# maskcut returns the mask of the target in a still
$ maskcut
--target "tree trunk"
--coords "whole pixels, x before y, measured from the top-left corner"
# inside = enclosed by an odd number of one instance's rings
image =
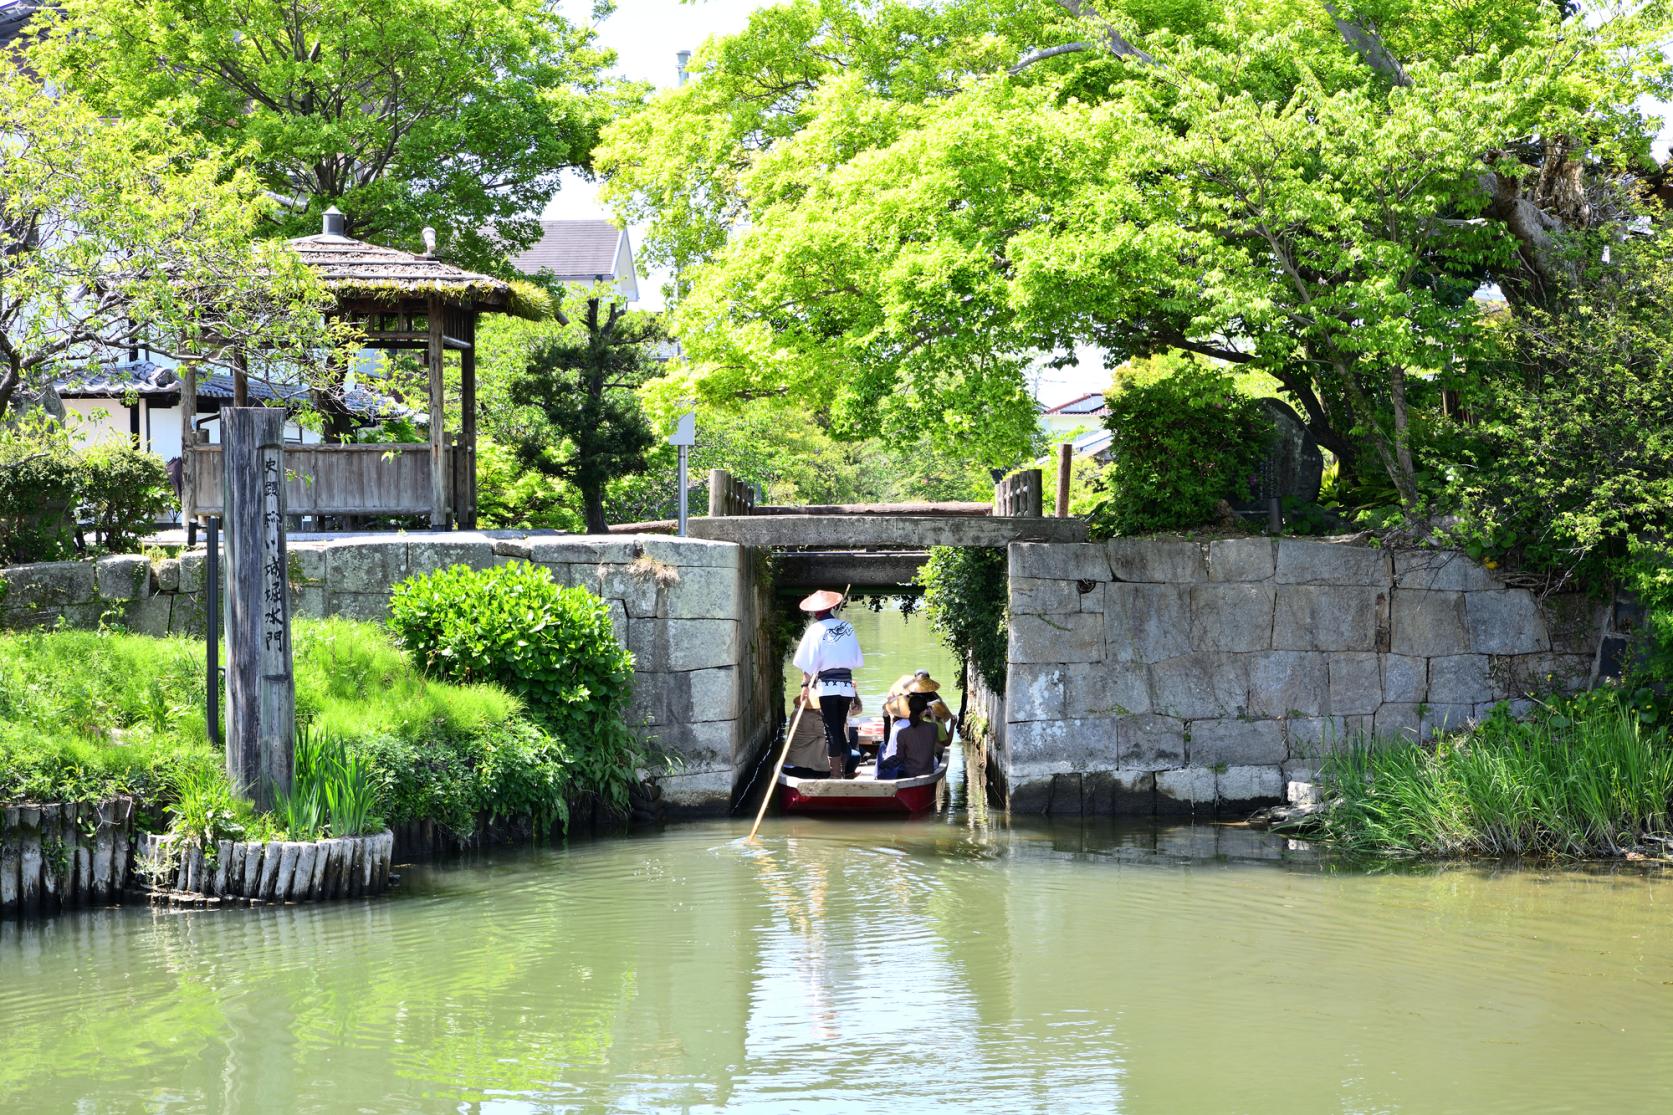
[[[603,534],[608,532],[608,525],[606,521],[603,502],[603,484],[596,481],[583,480],[578,483],[583,499],[587,534]]]

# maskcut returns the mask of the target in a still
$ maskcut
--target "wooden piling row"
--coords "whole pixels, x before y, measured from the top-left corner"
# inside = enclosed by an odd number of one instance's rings
[[[0,806],[0,916],[34,916],[57,913],[61,909],[112,903],[118,897],[126,881],[132,837],[133,800],[126,798],[113,798],[102,802],[13,805]]]
[[[201,846],[172,850],[165,835],[141,836],[141,859],[175,864],[155,893],[164,898],[199,896],[210,898],[272,902],[312,901],[380,893],[388,888],[394,849],[393,833],[386,831],[373,835],[306,842],[217,842],[210,857]]]

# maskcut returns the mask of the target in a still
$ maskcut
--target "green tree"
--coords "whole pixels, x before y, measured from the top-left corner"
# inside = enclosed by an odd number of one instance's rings
[[[349,216],[351,235],[398,244],[416,244],[421,226],[437,226],[450,256],[483,266],[500,258],[496,237],[521,247],[539,233],[532,217],[555,191],[564,168],[586,166],[600,124],[628,89],[606,84],[601,75],[611,56],[594,46],[592,29],[569,21],[543,0],[157,0],[146,3],[64,0],[38,55],[51,74],[107,112],[136,118],[162,111],[225,151],[247,151],[267,188],[288,203],[270,217],[286,236],[317,232],[320,211],[334,203]]]
[[[631,312],[612,295],[597,292],[569,295],[566,301],[579,301],[579,309],[558,308],[555,317],[559,329],[531,336],[525,360],[506,375],[506,398],[515,411],[497,424],[498,436],[514,450],[520,463],[541,475],[573,485],[579,495],[586,529],[594,534],[608,530],[603,499],[610,479],[643,473],[656,437],[634,391],[656,371],[650,346],[662,336],[655,316]]]
[[[329,300],[314,275],[283,244],[251,243],[265,205],[253,177],[219,159],[202,141],[183,135],[161,115],[139,120],[109,119],[69,91],[49,92],[9,55],[0,60],[0,128],[5,154],[0,160],[0,418],[18,398],[142,343],[154,351],[226,367],[243,358],[253,374],[303,376],[327,371],[335,334],[321,315]]]
[[[1576,16],[1545,0],[1435,6],[1412,0],[1102,0],[959,0],[931,6],[895,0],[796,0],[756,14],[741,34],[709,44],[692,62],[693,80],[608,129],[600,156],[624,213],[652,221],[647,250],[678,265],[683,291],[675,328],[711,396],[740,399],[783,393],[829,409],[836,431],[899,437],[930,428],[990,459],[1012,451],[1031,423],[1017,370],[1025,354],[1096,342],[1118,359],[1177,348],[1273,375],[1351,479],[1382,472],[1408,510],[1420,507],[1412,398],[1415,383],[1450,380],[1489,343],[1477,289],[1494,280],[1517,313],[1549,309],[1587,276],[1582,265],[1643,212],[1636,185],[1650,171],[1655,123],[1637,106],[1669,90],[1664,4]]]

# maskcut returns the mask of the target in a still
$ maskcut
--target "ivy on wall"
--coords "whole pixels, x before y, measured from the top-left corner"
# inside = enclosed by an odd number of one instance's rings
[[[924,606],[931,626],[961,661],[967,663],[995,694],[1003,696],[1007,662],[1007,627],[1008,571],[1006,553],[1002,548],[932,547],[921,573],[924,590]]]

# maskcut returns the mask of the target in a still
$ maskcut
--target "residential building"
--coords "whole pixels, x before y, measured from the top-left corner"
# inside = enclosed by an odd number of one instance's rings
[[[547,274],[564,283],[588,286],[598,283],[612,283],[629,304],[639,299],[638,278],[631,242],[627,231],[601,219],[579,220],[541,220],[541,238],[524,251],[510,258],[512,265],[520,272],[531,277]]]

